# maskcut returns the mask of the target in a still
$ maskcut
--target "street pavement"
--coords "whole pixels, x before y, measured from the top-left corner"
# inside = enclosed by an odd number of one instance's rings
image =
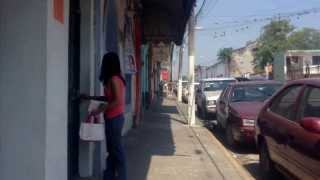
[[[223,130],[216,128],[215,123],[216,125],[216,118],[214,114],[209,115],[209,119],[203,119],[199,117],[196,112],[196,118],[197,124],[202,125],[208,128],[214,136],[224,147],[231,155],[234,158],[238,161],[238,163],[242,165],[255,179],[259,179],[259,157],[257,153],[257,151],[254,145],[244,145],[240,146],[235,149],[228,147],[224,134]],[[187,115],[187,109],[188,105],[184,103],[178,103],[178,106],[180,110],[182,115],[185,116]]]
[[[254,179],[225,149],[221,144],[212,134],[209,130],[201,126],[195,127],[189,127],[175,100],[165,99],[161,99],[145,112],[141,125],[135,129],[131,130],[125,137],[125,145],[128,161],[128,174],[129,180],[231,180]]]

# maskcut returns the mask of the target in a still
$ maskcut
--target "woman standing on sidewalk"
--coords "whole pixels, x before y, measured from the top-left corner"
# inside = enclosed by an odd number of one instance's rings
[[[83,99],[91,100],[95,100],[107,102],[109,103],[105,104],[101,104],[97,110],[91,112],[91,115],[97,115],[104,112],[105,125],[106,143],[108,154],[106,161],[107,165],[107,168],[104,173],[104,180],[112,180],[116,179],[121,180],[127,180],[126,164],[126,160],[122,140],[122,129],[124,124],[124,120],[125,94],[125,81],[121,74],[120,62],[117,54],[113,52],[108,52],[110,53],[105,54],[103,58],[99,80],[100,80],[104,87],[104,96],[82,96]]]

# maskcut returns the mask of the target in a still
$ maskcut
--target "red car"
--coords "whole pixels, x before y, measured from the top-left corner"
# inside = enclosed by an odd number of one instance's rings
[[[271,96],[272,96],[275,91],[279,89],[282,85],[281,83],[273,81],[248,81],[244,82],[240,82],[229,85],[222,93],[218,100],[217,107],[217,117],[218,125],[226,130],[226,137],[227,141],[230,146],[234,146],[240,143],[247,143],[254,144],[255,130],[254,126],[258,113],[262,107],[265,100]]]
[[[256,124],[256,138],[259,149],[261,173],[263,179],[274,179],[280,172],[291,179],[316,180],[320,180],[320,79],[304,79],[290,82],[266,103],[259,114]]]

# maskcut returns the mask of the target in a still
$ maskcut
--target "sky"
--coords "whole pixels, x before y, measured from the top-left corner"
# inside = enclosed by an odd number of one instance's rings
[[[314,8],[320,8],[320,0],[207,0],[206,6],[203,9],[202,13],[197,22],[197,27],[201,27],[201,30],[196,30],[195,39],[196,43],[195,44],[196,57],[195,64],[200,65],[213,65],[217,60],[216,56],[219,49],[226,47],[239,48],[245,46],[247,41],[253,41],[257,39],[261,33],[263,27],[271,21],[254,22],[254,19],[259,19],[277,16],[280,14],[288,13],[306,10]],[[296,30],[306,27],[320,29],[320,11],[317,13],[313,13],[297,17],[291,18],[291,22],[296,28]],[[174,80],[177,76],[178,62],[178,51],[175,51],[173,58]],[[185,48],[183,62],[183,74],[187,74],[188,70],[187,48]],[[195,12],[198,12],[199,8],[203,1],[204,0],[197,0],[197,4]],[[223,37],[214,38],[215,34],[218,36],[225,34]],[[241,22],[236,24],[235,21]]]

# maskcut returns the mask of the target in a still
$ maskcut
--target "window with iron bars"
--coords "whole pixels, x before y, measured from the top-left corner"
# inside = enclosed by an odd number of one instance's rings
[[[313,56],[312,59],[312,65],[320,65],[320,56]]]

